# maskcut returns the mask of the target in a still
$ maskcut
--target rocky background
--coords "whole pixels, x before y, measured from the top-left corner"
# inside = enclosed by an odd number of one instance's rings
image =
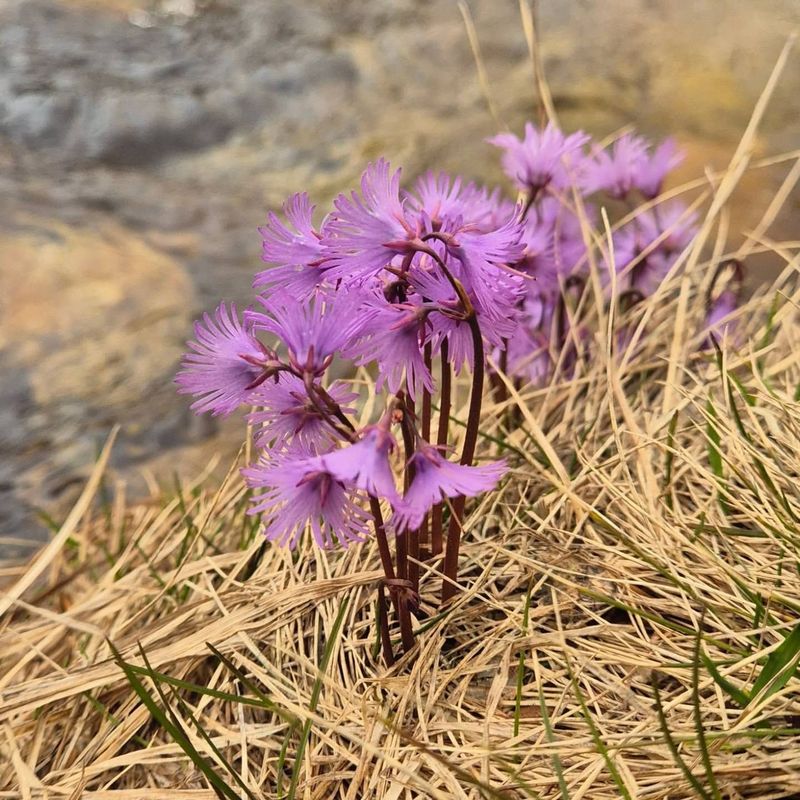
[[[148,474],[167,484],[175,473],[194,476],[218,450],[226,466],[242,439],[241,423],[193,419],[171,382],[192,318],[224,298],[245,301],[259,258],[258,224],[290,192],[305,188],[322,203],[353,183],[366,161],[383,153],[411,175],[432,166],[487,180],[501,180],[494,151],[483,140],[497,129],[477,82],[473,58],[455,0],[4,0],[0,5],[0,533],[7,536],[4,552],[11,553],[13,541],[45,535],[35,510],[43,508],[58,517],[73,499],[113,423],[124,425],[114,456],[115,473],[134,494],[146,491]],[[546,70],[564,126],[605,135],[631,122],[650,135],[675,134],[690,153],[680,178],[725,165],[788,34],[800,24],[799,0],[720,3],[716,0],[540,0],[538,18]],[[498,116],[514,130],[536,113],[535,93],[516,0],[471,0]],[[797,148],[800,141],[800,58],[794,55],[768,115],[759,146],[764,154]],[[732,230],[740,230],[757,220],[787,167],[748,176],[735,208]],[[797,195],[772,233],[798,237]],[[774,266],[754,262],[756,281]]]

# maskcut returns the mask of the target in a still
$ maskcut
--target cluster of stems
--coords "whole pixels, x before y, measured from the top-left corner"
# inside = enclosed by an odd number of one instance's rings
[[[419,526],[396,534],[394,559],[379,498],[373,495],[369,499],[370,512],[384,576],[378,590],[378,619],[383,655],[388,666],[395,662],[395,651],[391,635],[387,591],[398,622],[403,652],[409,652],[414,646],[412,616],[419,618],[423,616],[420,606],[420,563],[441,563],[442,574],[440,603],[443,608],[458,592],[458,563],[466,499],[462,494],[447,503],[449,514],[446,542],[444,536],[445,502],[436,503]],[[459,463],[464,466],[472,466],[478,438],[485,376],[485,355],[478,317],[463,287],[434,250],[420,246],[420,250],[435,261],[453,287],[461,305],[457,311],[446,309],[449,315],[455,314],[470,327],[474,358],[467,422]],[[414,479],[413,457],[417,441],[432,443],[433,399],[432,392],[425,388],[419,403],[419,410],[406,392],[397,392],[385,416],[386,421],[400,426],[404,450],[403,484],[406,492]],[[309,398],[318,412],[339,435],[353,443],[358,440],[357,429],[321,385],[313,380],[313,375],[306,371],[303,376]],[[435,445],[443,449],[449,446],[450,417],[452,404],[453,378],[446,339],[441,346],[437,421]],[[429,342],[424,349],[425,366],[432,370],[432,349]]]

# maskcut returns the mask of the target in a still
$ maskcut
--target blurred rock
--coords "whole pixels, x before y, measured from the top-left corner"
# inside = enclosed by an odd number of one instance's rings
[[[183,266],[115,223],[98,220],[92,229],[68,226],[54,219],[20,215],[4,222],[0,246],[0,388],[0,452],[5,465],[15,464],[12,477],[0,478],[0,488],[11,481],[18,490],[18,497],[31,507],[50,503],[79,481],[80,472],[92,463],[99,445],[117,420],[132,425],[146,408],[153,430],[166,424],[158,406],[159,392],[172,392],[168,376],[179,355],[188,324],[193,289]],[[0,504],[0,525],[19,514],[11,502]],[[132,447],[127,441],[117,454],[120,461]]]
[[[503,123],[516,130],[539,113],[517,0],[471,0],[498,121],[488,112],[458,8],[452,0],[7,0],[0,8],[0,531],[30,534],[36,523],[26,508],[67,506],[112,423],[124,423],[114,464],[129,479],[150,466],[160,475],[199,469],[215,449],[236,452],[242,424],[194,419],[170,382],[192,317],[224,298],[246,303],[259,258],[258,226],[267,210],[295,190],[307,189],[321,205],[352,184],[367,160],[384,154],[412,175],[430,167],[459,171],[479,180],[502,181],[496,154],[484,141]],[[654,136],[673,134],[691,151],[681,177],[697,177],[705,166],[724,169],[789,32],[800,24],[798,0],[762,0],[756,6],[707,0],[540,0],[537,20],[547,74],[563,125],[604,136],[629,123]],[[794,54],[766,117],[756,148],[763,153],[797,148],[800,116],[800,70]],[[753,172],[733,209],[732,231],[742,231],[756,222],[787,168]],[[798,235],[789,213],[777,221],[775,234]],[[795,193],[787,211],[798,210]]]

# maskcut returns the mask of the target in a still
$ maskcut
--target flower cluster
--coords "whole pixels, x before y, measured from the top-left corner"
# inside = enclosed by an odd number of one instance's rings
[[[489,140],[502,151],[502,164],[521,195],[516,204],[501,193],[446,174],[425,173],[410,189],[401,188],[400,173],[382,159],[366,167],[357,190],[337,196],[328,214],[315,224],[315,207],[304,192],[288,198],[281,214],[270,213],[261,231],[265,269],[255,276],[256,300],[242,313],[224,304],[196,324],[194,340],[177,377],[180,391],[195,396],[193,410],[223,415],[247,405],[260,458],[243,473],[254,493],[252,512],[262,516],[267,538],[293,547],[308,530],[321,548],[365,539],[373,528],[385,557],[387,529],[398,537],[397,564],[383,558],[388,581],[416,583],[406,556],[438,555],[442,548],[442,505],[451,505],[445,574],[456,564],[464,498],[480,495],[496,486],[508,467],[503,460],[473,465],[487,357],[515,380],[543,383],[552,376],[557,356],[572,337],[564,307],[570,292],[581,292],[589,273],[591,237],[587,229],[598,219],[597,202],[603,195],[621,203],[658,198],[666,175],[682,158],[670,140],[653,149],[640,137],[625,134],[608,148],[595,147],[581,131],[567,136],[551,124],[541,131],[529,124],[522,140],[507,132]],[[694,234],[695,215],[674,201],[647,205],[614,230],[611,251],[600,256],[605,285],[640,298],[655,292]],[[462,452],[457,459],[449,446],[452,377],[468,372],[472,380],[471,402]],[[379,416],[360,424],[359,384],[340,377],[353,374],[358,366],[374,378],[373,392],[386,394]],[[432,436],[433,407],[439,408],[436,437]],[[392,512],[384,526],[381,508]]]

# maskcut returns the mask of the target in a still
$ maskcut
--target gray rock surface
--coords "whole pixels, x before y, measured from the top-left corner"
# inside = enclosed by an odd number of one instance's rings
[[[353,183],[366,160],[384,154],[412,174],[436,166],[485,180],[501,180],[496,157],[483,140],[498,127],[487,109],[457,6],[450,0],[67,0],[6,0],[0,7],[0,534],[29,537],[42,532],[33,509],[44,506],[58,516],[75,496],[97,450],[115,421],[124,424],[113,465],[138,491],[144,467],[168,480],[174,471],[192,475],[219,448],[229,455],[239,447],[241,426],[193,419],[170,383],[192,317],[224,298],[245,302],[259,259],[258,224],[288,193],[305,188],[322,203]],[[755,4],[688,0],[541,0],[538,19],[547,73],[564,126],[603,135],[631,122],[652,136],[674,133],[691,154],[681,175],[698,175],[706,164],[723,168],[790,30],[800,25],[798,0],[761,0]],[[472,0],[472,9],[499,117],[514,130],[538,111],[517,0]],[[766,119],[758,149],[772,153],[799,146],[800,60],[795,54]],[[745,195],[734,209],[733,229],[753,224],[783,174],[779,168],[748,178]],[[779,232],[798,234],[790,215],[779,223]]]

